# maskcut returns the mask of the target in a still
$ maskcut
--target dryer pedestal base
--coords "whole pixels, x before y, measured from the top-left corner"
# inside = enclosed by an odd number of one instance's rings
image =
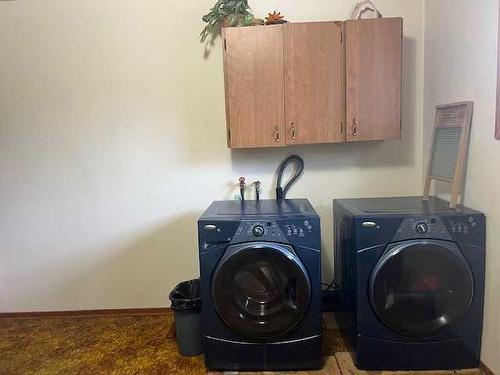
[[[393,342],[365,337],[358,334],[357,339],[356,358],[353,358],[354,362],[359,369],[370,370],[452,370],[461,369],[478,368],[480,364],[479,359],[476,354],[480,352],[481,340],[479,336],[462,339],[450,340],[443,342],[426,342],[422,343],[414,342]]]

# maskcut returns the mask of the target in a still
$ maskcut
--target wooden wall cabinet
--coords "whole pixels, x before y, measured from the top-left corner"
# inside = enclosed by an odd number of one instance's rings
[[[292,23],[284,26],[285,98],[286,140],[287,144],[307,144],[340,142],[344,141],[343,132],[343,65],[342,22],[317,22],[315,23]]]
[[[283,28],[280,24],[276,26],[264,26],[229,28],[223,29],[227,127],[228,131],[228,145],[232,148],[271,147],[283,146],[285,142],[284,84],[283,75],[284,64],[283,47]]]
[[[397,139],[401,137],[401,94],[402,72],[402,19],[398,18],[382,19],[352,20],[345,23],[346,44],[346,105],[347,141],[359,141]]]
[[[225,82],[228,147],[233,148],[280,147],[288,145],[342,142],[350,141],[394,139],[400,137],[400,118],[402,19],[360,20],[341,22],[318,22],[223,29]]]

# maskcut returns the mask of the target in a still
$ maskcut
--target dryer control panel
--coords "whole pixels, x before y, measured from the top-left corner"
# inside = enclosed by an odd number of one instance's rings
[[[475,217],[471,215],[472,216],[456,218],[451,218],[447,220],[451,233],[456,234],[468,235],[477,227],[478,223]]]
[[[478,246],[485,246],[485,230],[486,226],[485,217],[483,214],[476,214],[474,215],[456,215],[443,217],[443,221],[447,227],[448,231],[454,240],[464,243],[476,244]]]
[[[394,238],[395,241],[405,240],[411,238],[433,238],[451,240],[451,238],[441,218],[437,217],[421,216],[423,217],[411,217],[403,219]]]
[[[403,219],[393,240],[396,241],[405,240],[411,238],[429,238],[451,240],[459,236],[464,239],[476,234],[478,228],[484,231],[484,215],[467,215],[445,216],[439,216],[422,216],[408,217]]]

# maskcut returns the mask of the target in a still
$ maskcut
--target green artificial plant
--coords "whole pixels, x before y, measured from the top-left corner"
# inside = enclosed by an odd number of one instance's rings
[[[219,32],[222,25],[231,27],[238,26],[247,26],[252,25],[254,18],[249,6],[247,0],[218,0],[214,6],[210,10],[208,14],[204,15],[202,19],[206,24],[206,25],[200,35],[201,41],[203,43],[209,35],[217,35]]]

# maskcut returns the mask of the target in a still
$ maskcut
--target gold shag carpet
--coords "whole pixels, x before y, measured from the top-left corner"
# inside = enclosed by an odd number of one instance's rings
[[[133,315],[74,316],[43,318],[0,318],[0,375],[51,374],[147,374],[186,375],[211,374],[204,367],[203,356],[195,357],[181,357],[176,346],[172,312],[163,314]],[[324,342],[325,366],[323,370],[317,371],[292,373],[299,375],[317,374],[321,375],[372,374],[355,368],[339,332],[327,324]],[[470,370],[462,372],[466,374],[480,374]],[[438,374],[452,374],[455,372],[438,372]],[[245,373],[247,374],[273,374],[267,373]],[[281,372],[280,375],[293,374]]]

